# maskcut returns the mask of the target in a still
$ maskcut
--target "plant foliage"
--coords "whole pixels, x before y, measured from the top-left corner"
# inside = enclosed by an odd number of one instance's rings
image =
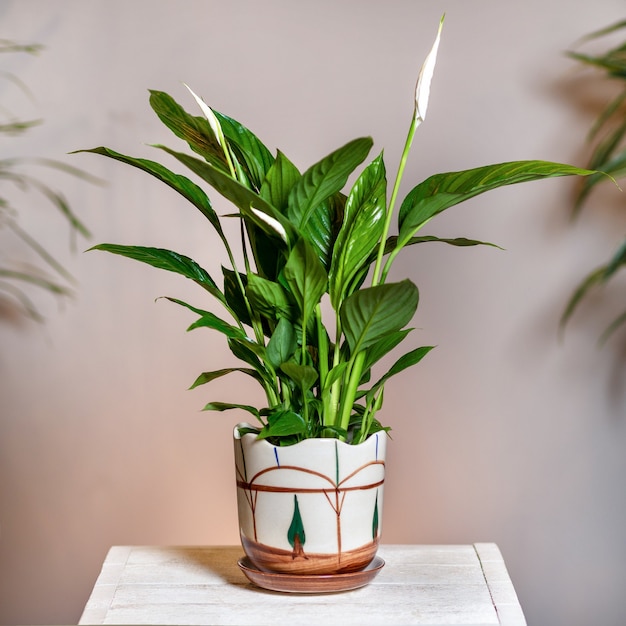
[[[62,298],[72,293],[73,278],[41,241],[20,225],[19,221],[20,212],[9,199],[9,186],[24,192],[36,191],[50,205],[56,209],[69,225],[70,231],[88,238],[89,232],[61,193],[28,171],[28,166],[33,164],[95,182],[94,178],[79,170],[54,159],[34,158],[20,158],[5,156],[0,159],[0,232],[0,292],[3,299],[17,305],[22,313],[35,320],[42,321],[42,316],[30,297],[31,288],[42,289]],[[35,119],[26,120],[3,107],[3,116],[0,120],[0,135],[14,139],[42,122]],[[20,53],[37,54],[42,47],[35,44],[20,44],[7,40],[0,40],[0,53]],[[30,96],[28,89],[18,77],[11,73],[3,73],[3,79],[12,83],[26,96]],[[37,265],[26,261],[31,252],[39,259]]]
[[[480,194],[509,184],[589,172],[566,165],[539,161],[504,163],[464,171],[438,174],[416,185],[393,212],[400,182],[415,130],[424,119],[440,31],[418,79],[414,111],[401,161],[390,195],[382,153],[367,161],[373,143],[371,137],[358,138],[342,146],[301,172],[281,150],[273,155],[255,134],[236,120],[211,109],[192,92],[203,115],[192,116],[167,93],[150,91],[150,106],[175,136],[187,143],[190,153],[157,146],[190,171],[200,184],[153,161],[126,156],[104,147],[89,150],[145,171],[181,194],[204,215],[230,262],[219,282],[191,259],[171,250],[104,244],[94,247],[177,273],[197,283],[224,307],[222,317],[177,300],[172,300],[196,314],[196,322],[190,328],[208,327],[221,334],[243,366],[202,373],[192,386],[197,387],[234,372],[244,373],[263,387],[267,401],[264,407],[218,402],[207,403],[206,410],[244,409],[259,421],[258,436],[285,445],[310,437],[334,437],[356,444],[383,427],[377,419],[387,380],[420,362],[433,346],[411,349],[397,357],[387,372],[375,374],[375,366],[406,339],[419,301],[418,288],[408,279],[392,282],[387,279],[394,260],[406,247],[425,242],[439,241],[458,246],[473,246],[483,242],[466,239],[441,239],[417,234],[431,219],[442,212]],[[242,230],[242,242],[229,242],[202,184],[206,184],[233,204]],[[346,182],[354,173],[355,183],[346,190]],[[391,234],[392,220],[397,219],[397,234]],[[238,250],[244,262],[235,263]]]
[[[607,178],[618,179],[626,177],[626,42],[622,41],[604,52],[596,55],[577,52],[568,52],[570,57],[605,74],[606,78],[617,82],[619,86],[617,93],[604,107],[590,129],[588,141],[593,145],[587,167],[597,172],[582,180],[574,205],[574,216],[578,215],[596,186]],[[625,237],[606,263],[594,269],[581,281],[572,294],[567,304],[561,319],[561,329],[565,326],[581,302],[591,289],[605,285],[626,265],[626,239]],[[626,21],[621,21],[587,35],[585,41],[598,39],[622,31],[626,28]],[[609,324],[601,336],[602,343],[626,322],[626,310]]]

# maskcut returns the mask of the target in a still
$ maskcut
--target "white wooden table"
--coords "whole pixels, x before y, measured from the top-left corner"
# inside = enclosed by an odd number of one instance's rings
[[[526,626],[526,621],[498,547],[491,542],[471,545],[382,545],[378,553],[387,564],[368,586],[351,591],[317,595],[280,593],[262,590],[251,584],[240,570],[236,561],[243,555],[241,547],[159,547],[115,546],[109,551],[79,624],[103,624],[252,625],[263,624],[296,626],[305,624],[336,625],[430,625],[459,624],[477,626],[495,625]]]

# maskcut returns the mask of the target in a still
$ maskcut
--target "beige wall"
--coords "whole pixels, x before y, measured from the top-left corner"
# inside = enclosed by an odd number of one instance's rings
[[[148,176],[92,155],[63,156],[71,150],[105,145],[138,156],[159,157],[147,143],[175,143],[148,108],[147,88],[163,89],[193,108],[182,82],[192,85],[211,105],[250,126],[272,148],[281,147],[302,169],[350,138],[371,133],[393,172],[404,140],[416,74],[444,10],[447,16],[427,122],[419,131],[404,188],[432,173],[515,159],[542,158],[582,164],[581,150],[597,93],[583,94],[574,87],[578,73],[562,52],[581,35],[624,17],[622,0],[528,0],[516,3],[497,0],[315,1],[240,1],[0,1],[0,37],[46,44],[39,58],[0,59],[0,69],[16,71],[38,97],[27,114],[45,117],[45,124],[18,142],[23,153],[62,158],[109,181],[104,188],[53,176],[94,232],[93,240],[166,246],[194,257],[218,274],[212,239],[200,216]],[[507,249],[460,250],[434,245],[407,253],[397,269],[412,278],[422,290],[414,342],[439,346],[420,366],[388,384],[385,415],[393,430],[383,538],[387,543],[414,543],[494,541],[500,544],[530,624],[619,625],[625,610],[626,444],[623,335],[599,352],[595,341],[610,310],[586,307],[559,344],[556,329],[563,305],[580,276],[606,256],[620,239],[624,228],[615,211],[588,212],[574,225],[567,221],[573,181],[556,180],[503,190],[457,208],[432,225],[431,233],[492,240]],[[186,389],[200,371],[219,368],[227,354],[219,338],[201,330],[185,334],[190,316],[156,296],[171,295],[203,305],[200,290],[149,268],[100,253],[66,253],[67,232],[28,199],[24,223],[47,239],[81,282],[76,300],[60,308],[48,297],[37,298],[48,317],[46,325],[0,323],[0,623],[69,623],[78,619],[105,554],[111,544],[216,544],[237,542],[230,434],[237,417],[199,412],[205,401],[250,399],[237,377],[189,393]],[[0,83],[0,102],[12,97],[10,86]]]

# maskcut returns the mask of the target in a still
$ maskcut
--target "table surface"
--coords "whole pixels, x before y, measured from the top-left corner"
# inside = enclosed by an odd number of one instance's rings
[[[382,545],[378,553],[385,561],[385,566],[369,585],[356,590],[326,594],[288,594],[263,590],[250,583],[238,567],[237,560],[244,555],[240,546],[192,547],[115,546],[110,549],[79,624],[132,624],[223,625],[286,624],[389,625],[417,624],[434,626],[448,624],[525,626],[526,622],[499,549],[493,542],[469,545]]]

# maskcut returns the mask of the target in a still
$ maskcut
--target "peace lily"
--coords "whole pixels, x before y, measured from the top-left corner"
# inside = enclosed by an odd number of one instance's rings
[[[168,298],[197,316],[189,330],[205,326],[223,335],[240,365],[202,373],[192,385],[193,389],[235,372],[251,377],[265,390],[265,407],[217,401],[209,402],[204,409],[216,411],[239,409],[252,414],[258,423],[258,436],[284,446],[311,437],[334,437],[356,444],[378,430],[388,430],[377,420],[387,380],[421,361],[433,346],[418,347],[402,354],[382,376],[374,377],[375,366],[406,339],[419,301],[419,290],[409,279],[388,283],[389,271],[397,255],[407,247],[434,240],[457,246],[494,245],[464,238],[445,239],[417,234],[434,216],[472,197],[506,185],[557,176],[591,174],[587,170],[545,161],[517,161],[434,175],[413,187],[395,212],[394,208],[413,137],[426,114],[443,21],[442,17],[435,42],[420,71],[410,127],[391,195],[387,201],[387,178],[382,152],[362,168],[351,188],[343,191],[349,176],[365,162],[374,142],[368,137],[356,139],[339,148],[302,172],[280,150],[273,156],[257,136],[239,122],[208,107],[203,100],[190,90],[203,116],[190,115],[166,93],[151,90],[150,105],[161,120],[177,137],[187,142],[194,155],[157,145],[235,206],[241,226],[241,240],[236,242],[243,260],[243,268],[237,266],[234,243],[225,236],[221,221],[200,185],[154,161],[127,156],[104,147],[89,150],[144,170],[177,191],[202,213],[221,242],[230,266],[223,268],[220,284],[193,259],[173,251],[148,247],[101,244],[94,248],[125,256],[191,279],[222,306],[225,315],[218,315],[174,298]],[[389,235],[394,218],[397,222],[397,234]],[[322,299],[330,301],[330,310],[322,305]]]

